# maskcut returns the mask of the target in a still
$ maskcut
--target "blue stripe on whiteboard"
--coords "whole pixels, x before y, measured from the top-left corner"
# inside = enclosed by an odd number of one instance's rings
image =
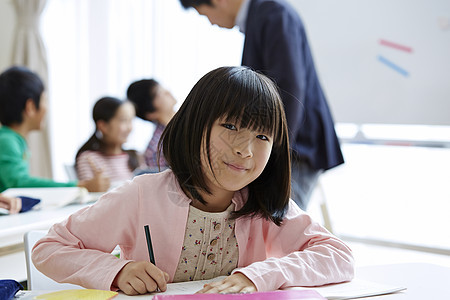
[[[406,77],[409,76],[409,72],[397,65],[390,61],[384,57],[380,55],[378,56],[378,60],[397,72]]]

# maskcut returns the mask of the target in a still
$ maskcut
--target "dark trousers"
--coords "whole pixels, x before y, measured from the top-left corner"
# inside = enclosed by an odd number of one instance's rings
[[[309,202],[313,191],[317,183],[319,177],[323,170],[316,170],[312,168],[309,162],[293,154],[291,164],[291,197],[302,210],[306,211]]]

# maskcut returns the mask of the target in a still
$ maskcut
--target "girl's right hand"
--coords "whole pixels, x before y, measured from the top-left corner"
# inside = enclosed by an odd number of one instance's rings
[[[140,261],[138,262],[130,262],[126,264],[116,276],[113,282],[113,286],[118,288],[126,294],[129,295],[134,295],[143,294],[156,291],[158,289],[163,292],[167,290],[167,282],[169,279],[169,275],[161,270],[151,263],[146,261]]]
[[[89,180],[80,181],[77,186],[84,187],[90,192],[105,192],[109,189],[110,185],[110,179],[106,176],[105,176],[101,170],[94,170],[94,177]]]

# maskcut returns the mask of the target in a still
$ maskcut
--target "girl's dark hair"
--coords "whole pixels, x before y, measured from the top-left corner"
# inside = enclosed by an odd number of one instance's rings
[[[25,109],[25,106],[28,99],[32,99],[37,109],[39,110],[40,98],[44,90],[44,86],[43,83],[37,74],[29,70],[27,67],[15,66],[4,71],[0,76],[0,122],[4,125],[8,126],[12,124],[21,124],[23,120],[22,114]]]
[[[101,120],[105,122],[109,122],[115,115],[120,106],[124,104],[125,102],[113,97],[103,97],[96,102],[93,109],[93,119],[95,123]],[[100,136],[99,138],[100,133],[96,126],[95,130],[93,134],[88,140],[78,151],[76,155],[76,160],[75,166],[78,162],[78,157],[85,151],[97,151],[105,153],[106,147],[104,142]],[[136,169],[139,165],[137,153],[135,150],[122,150],[129,155],[128,166],[132,171]]]
[[[140,118],[146,120],[145,116],[147,112],[148,113],[154,112],[155,108],[153,104],[154,99],[156,95],[156,89],[159,85],[158,81],[151,79],[144,79],[131,83],[127,90],[127,98],[135,104],[136,111],[136,115]]]
[[[260,216],[280,225],[288,205],[290,193],[290,158],[287,126],[283,105],[275,84],[265,76],[245,67],[222,67],[209,72],[197,82],[178,111],[168,124],[160,140],[159,149],[163,148],[163,154],[182,188],[188,195],[206,205],[198,191],[209,192],[202,169],[200,156],[203,137],[205,139],[211,170],[210,136],[212,127],[215,121],[220,118],[225,118],[226,122],[234,122],[238,127],[266,133],[273,136],[273,145],[270,157],[264,170],[258,178],[248,185],[248,200],[240,210],[234,213],[234,217],[247,216]]]

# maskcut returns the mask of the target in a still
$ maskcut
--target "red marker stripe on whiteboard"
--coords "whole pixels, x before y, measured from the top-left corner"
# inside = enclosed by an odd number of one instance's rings
[[[384,46],[390,47],[395,49],[411,53],[412,52],[412,48],[407,46],[402,45],[392,42],[381,39],[380,39],[379,43]]]

